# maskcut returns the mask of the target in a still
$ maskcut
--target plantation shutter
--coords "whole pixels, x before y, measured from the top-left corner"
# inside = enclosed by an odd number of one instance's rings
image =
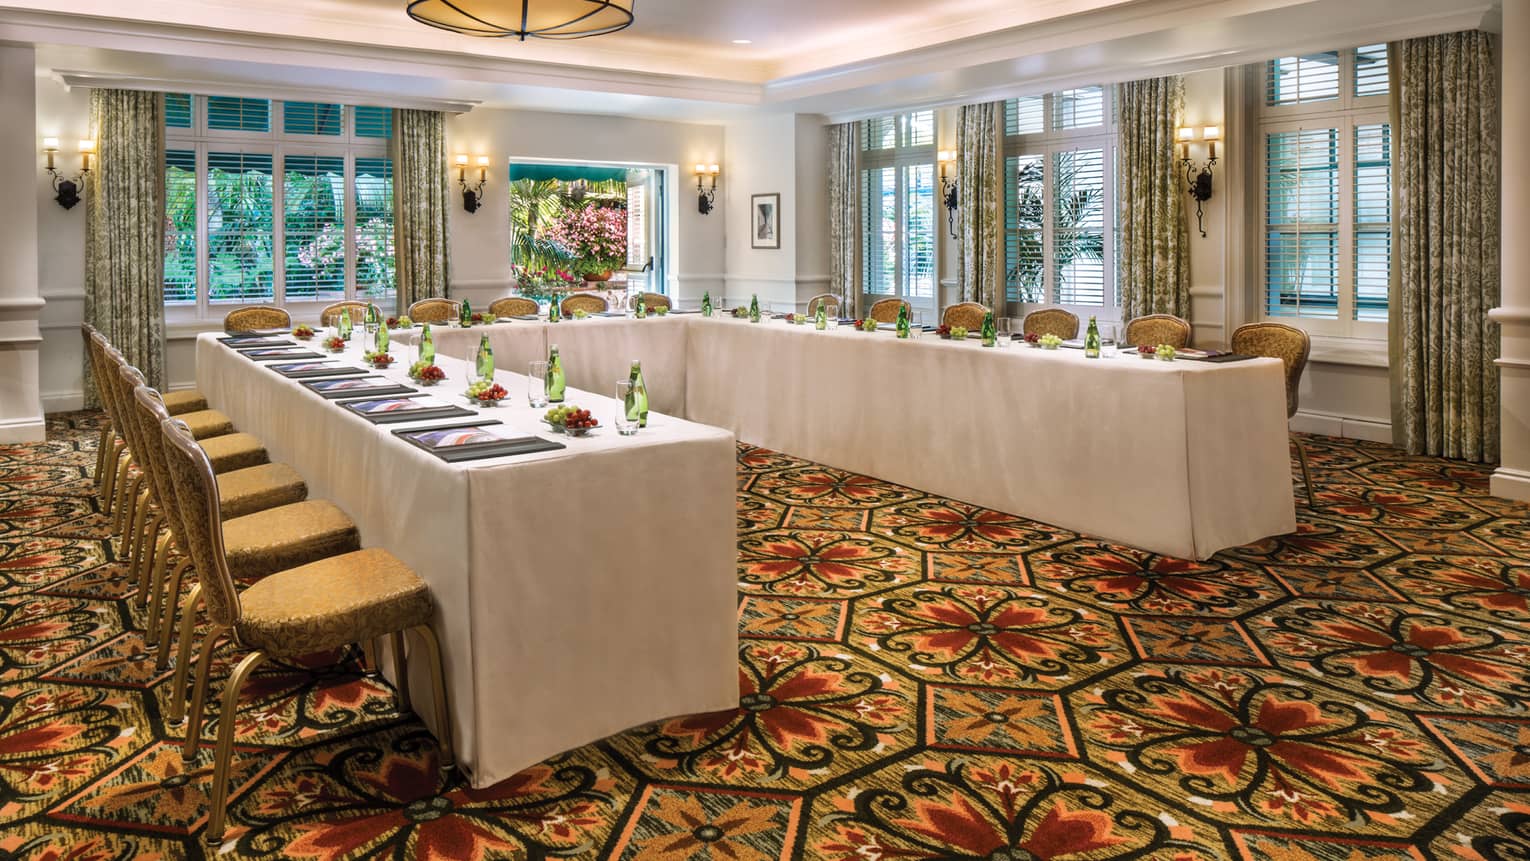
[[[396,276],[394,262],[394,243],[393,172],[391,159],[358,157],[355,161],[354,191],[355,197],[355,246],[356,250],[355,283],[358,295],[376,302],[390,302],[396,294]]]
[[[1302,56],[1281,58],[1267,61],[1265,104],[1271,106],[1303,104],[1338,99],[1340,91],[1340,53],[1335,50]]]
[[[1006,267],[1006,299],[1011,302],[1039,303],[1045,301],[1044,204],[1044,158],[1040,155],[1020,155],[1005,157]]]
[[[1057,301],[1062,304],[1100,306],[1105,304],[1105,187],[1103,149],[1080,149],[1053,153],[1052,209],[1054,220],[1052,260],[1055,274]]]
[[[344,198],[344,158],[337,156],[309,156],[287,155],[284,159],[284,279],[286,300],[344,298],[346,256]]]
[[[340,136],[343,132],[343,107],[339,104],[304,102],[283,102],[283,130],[285,134],[332,136]]]
[[[192,98],[189,94],[179,93],[166,93],[165,98],[165,123],[167,128],[181,128],[188,129],[192,127]]]
[[[1268,315],[1337,319],[1338,291],[1338,226],[1339,195],[1338,128],[1319,128],[1266,133],[1265,207],[1266,215],[1265,311]]]
[[[209,152],[207,158],[208,205],[207,222],[209,281],[210,301],[269,302],[273,300],[274,271],[273,190],[273,157],[268,153]]]
[[[1356,97],[1385,96],[1389,91],[1389,68],[1387,48],[1385,44],[1362,46],[1355,50],[1355,86],[1354,93]]]
[[[269,100],[248,98],[213,96],[205,98],[207,112],[207,128],[211,130],[232,130],[252,132],[269,132],[271,105]]]
[[[1388,314],[1388,300],[1392,254],[1391,131],[1388,123],[1358,124],[1354,130],[1354,319],[1385,322]]]
[[[391,138],[393,113],[392,109],[372,106],[358,106],[353,109],[355,120],[355,136],[362,138],[379,138],[384,139]]]
[[[196,154],[194,150],[166,150],[165,191],[166,195],[165,248],[163,272],[164,297],[166,303],[195,303],[197,298],[197,228],[196,224],[197,194]]]
[[[863,293],[887,295],[896,293],[897,279],[898,233],[896,167],[866,169],[863,173],[863,186],[865,197],[862,208],[863,222]]]

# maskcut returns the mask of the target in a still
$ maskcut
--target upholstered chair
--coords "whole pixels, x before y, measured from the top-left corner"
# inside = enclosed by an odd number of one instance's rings
[[[823,293],[811,297],[807,304],[806,312],[809,317],[815,317],[818,309],[819,305],[826,305],[825,312],[827,316],[836,317],[841,314],[841,304],[839,296],[829,293]]]
[[[240,657],[223,689],[204,846],[217,847],[223,839],[236,714],[241,690],[259,665],[270,659],[292,659],[390,636],[398,672],[397,682],[402,708],[410,709],[403,647],[405,632],[415,632],[431,670],[443,771],[454,766],[444,673],[438,641],[431,626],[434,604],[428,588],[418,575],[385,550],[375,548],[344,553],[272,573],[240,592],[227,556],[232,521],[222,522],[213,470],[204,453],[172,418],[162,425],[165,451],[189,552],[198,572],[198,586],[210,625],[203,639],[182,758],[189,763],[196,760],[208,684],[207,668],[220,641],[227,637]]]
[[[225,315],[224,322],[224,332],[233,333],[272,329],[289,329],[292,325],[290,313],[284,309],[276,306],[257,305],[238,308]]]
[[[1303,330],[1283,324],[1271,322],[1245,324],[1237,328],[1230,339],[1230,348],[1235,353],[1252,356],[1279,358],[1284,364],[1288,419],[1297,413],[1299,402],[1299,384],[1310,355],[1311,343],[1309,335]],[[1315,506],[1314,491],[1306,452],[1300,437],[1292,434],[1298,457],[1309,507]]]
[[[962,327],[972,332],[979,332],[986,316],[991,311],[987,306],[974,302],[963,302],[946,308],[942,315],[942,324],[951,327]]]
[[[896,322],[900,307],[907,308],[911,319],[912,315],[912,308],[905,300],[894,298],[886,298],[872,304],[867,312],[867,318],[874,320],[879,323],[889,323]]]
[[[512,317],[538,314],[540,309],[538,304],[535,300],[521,296],[511,296],[498,299],[491,303],[488,309],[489,313],[497,317]]]
[[[1065,340],[1077,338],[1080,323],[1078,317],[1065,309],[1057,308],[1046,308],[1030,312],[1022,319],[1022,332],[1026,335],[1035,334],[1039,335],[1052,334]]]
[[[643,299],[648,310],[659,308],[669,309],[672,307],[669,297],[663,294],[652,292],[643,292],[632,296],[628,300],[629,310],[636,310],[639,297]]]
[[[606,312],[609,308],[609,303],[605,298],[595,294],[578,293],[568,296],[560,301],[560,311],[562,315],[567,316],[571,315],[576,311],[582,310],[590,314]]]
[[[365,323],[368,308],[372,308],[379,321],[383,319],[381,309],[374,304],[358,300],[347,300],[334,303],[324,308],[320,313],[319,324],[324,327],[337,325],[340,314],[345,313],[349,315],[353,324],[360,325]]]
[[[1177,316],[1166,314],[1150,314],[1130,320],[1125,327],[1123,342],[1125,346],[1134,347],[1148,346],[1153,347],[1163,344],[1168,344],[1177,348],[1188,347],[1191,338],[1192,328],[1189,322]]]
[[[434,324],[443,323],[457,318],[460,312],[460,306],[457,302],[443,298],[427,298],[415,302],[409,306],[407,316],[416,323],[430,323]]]

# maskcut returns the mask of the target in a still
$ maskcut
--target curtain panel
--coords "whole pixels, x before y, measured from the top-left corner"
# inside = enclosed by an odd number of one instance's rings
[[[1000,196],[1003,173],[1002,120],[1003,102],[960,106],[957,133],[959,207],[957,211],[957,268],[962,300],[981,303],[1003,317],[1005,296],[1001,287],[1003,218]]]
[[[1410,452],[1494,464],[1499,456],[1498,326],[1486,316],[1499,303],[1499,95],[1490,35],[1471,31],[1408,40],[1394,45],[1398,126],[1395,131],[1398,293],[1392,314],[1399,315],[1400,363],[1392,364],[1402,399],[1400,441]]]
[[[839,297],[842,315],[859,317],[858,301],[859,293],[856,282],[856,266],[858,181],[857,168],[858,146],[857,123],[850,122],[828,126],[828,187],[829,205],[830,279],[828,292]]]
[[[1190,318],[1188,230],[1184,213],[1185,186],[1173,146],[1184,108],[1184,86],[1179,75],[1118,84],[1116,91],[1119,158],[1119,284],[1123,323],[1141,315],[1160,313]]]
[[[96,163],[85,179],[86,225],[84,268],[85,286],[84,319],[99,330],[157,389],[165,387],[164,299],[162,273],[165,241],[164,130],[163,98],[160,94],[140,91],[96,89],[91,92],[91,130],[97,145]],[[99,405],[88,355],[84,361],[85,403],[91,407]]]
[[[449,240],[450,178],[445,137],[445,114],[437,111],[399,109],[394,111],[393,155],[395,177],[395,249],[400,313],[420,299],[447,296],[450,259]]]

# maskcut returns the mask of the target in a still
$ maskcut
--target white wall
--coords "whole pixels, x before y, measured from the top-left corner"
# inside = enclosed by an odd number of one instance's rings
[[[448,154],[489,155],[491,166],[485,205],[472,215],[463,210],[456,196],[451,217],[451,275],[453,295],[486,302],[507,294],[511,283],[507,164],[517,160],[554,160],[566,163],[593,162],[664,166],[675,218],[670,259],[671,286],[681,302],[698,301],[703,290],[720,291],[724,283],[724,208],[734,199],[732,168],[724,154],[723,126],[632,119],[620,117],[479,108],[450,119],[447,124]],[[692,165],[717,162],[723,165],[717,193],[718,210],[705,217],[697,212]]]
[[[0,116],[6,119],[0,126],[0,187],[8,204],[0,210],[0,442],[40,441],[44,435],[42,405],[39,396],[39,343],[38,315],[43,306],[38,296],[37,221],[35,208],[27,206],[24,192],[41,168],[38,137],[35,132],[34,50],[30,47],[0,46]]]
[[[41,368],[41,391],[46,410],[78,408],[81,403],[83,346],[79,333],[85,295],[84,274],[84,243],[86,208],[84,202],[67,211],[54,201],[55,193],[39,154],[39,168],[32,178],[36,202],[39,295],[47,302],[42,312],[43,362]],[[47,75],[37,75],[35,87],[38,147],[43,137],[59,137],[62,151],[55,161],[66,176],[73,176],[81,164],[75,152],[77,140],[90,136],[89,119],[90,90],[82,88],[71,91]]]

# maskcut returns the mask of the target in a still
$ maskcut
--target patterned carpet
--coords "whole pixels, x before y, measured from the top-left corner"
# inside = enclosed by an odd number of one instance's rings
[[[1530,509],[1487,496],[1485,470],[1361,442],[1311,438],[1320,506],[1299,508],[1299,532],[1196,562],[1157,557],[763,450],[739,448],[740,710],[648,725],[572,752],[483,792],[437,784],[434,742],[413,717],[397,714],[389,688],[349,665],[342,670],[276,666],[260,674],[237,719],[238,750],[227,857],[443,859],[581,857],[711,861],[935,859],[1527,859],[1530,846]],[[87,475],[99,416],[83,412],[50,418],[50,443],[0,447],[0,857],[82,860],[200,857],[210,754],[187,771],[162,716],[169,677],[138,657],[141,644]]]

